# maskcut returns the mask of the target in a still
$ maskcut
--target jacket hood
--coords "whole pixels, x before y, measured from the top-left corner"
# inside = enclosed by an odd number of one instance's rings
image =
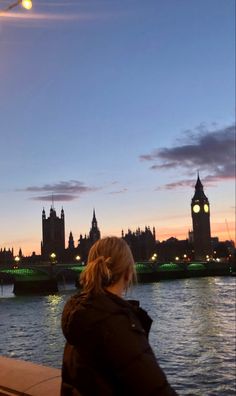
[[[61,324],[63,333],[67,341],[72,345],[76,345],[80,337],[90,331],[94,331],[94,326],[100,322],[103,321],[110,316],[122,312],[128,312],[132,306],[128,302],[108,292],[94,296],[87,296],[83,293],[72,296],[67,302],[63,310]],[[137,301],[134,305],[138,305]]]

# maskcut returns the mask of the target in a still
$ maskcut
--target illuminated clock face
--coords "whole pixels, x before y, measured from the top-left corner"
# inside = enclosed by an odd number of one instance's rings
[[[196,204],[193,206],[193,212],[195,213],[199,213],[200,211],[200,205]]]
[[[204,210],[207,214],[209,212],[209,208],[208,204],[204,204]]]

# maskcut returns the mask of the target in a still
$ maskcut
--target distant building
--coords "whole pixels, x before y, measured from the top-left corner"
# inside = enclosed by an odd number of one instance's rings
[[[101,238],[101,234],[98,225],[96,217],[95,210],[93,210],[93,214],[90,231],[88,236],[86,235],[83,237],[81,234],[78,241],[78,245],[77,249],[82,260],[85,262],[87,261],[89,251],[92,246],[95,242]]]
[[[96,241],[100,239],[101,236],[100,231],[98,227],[97,221],[95,213],[95,210],[93,210],[93,215],[92,222],[89,234],[89,237],[91,245],[96,242]]]
[[[233,241],[231,241],[227,240],[223,242],[221,241],[216,242],[218,241],[213,240],[212,242],[213,252],[213,257],[216,258],[221,259],[225,259],[227,258],[231,261],[233,261],[235,253],[235,246]]]
[[[69,235],[68,248],[69,250],[73,250],[75,248],[74,244],[74,240],[72,232],[71,231]]]
[[[56,261],[61,261],[62,260],[65,248],[65,228],[64,209],[61,210],[61,218],[57,217],[56,212],[53,206],[51,206],[49,218],[46,218],[46,214],[43,208],[42,215],[42,236],[41,251],[42,259],[45,261],[49,261],[52,253],[56,254]]]
[[[197,181],[195,187],[195,193],[192,199],[191,204],[191,209],[193,229],[193,234],[194,256],[195,260],[199,261],[206,260],[207,256],[212,256],[211,232],[210,227],[210,207],[208,199],[205,194],[203,190],[203,186],[198,175]]]
[[[8,265],[13,263],[14,261],[14,255],[13,248],[11,249],[1,248],[0,251],[0,264],[4,265]]]
[[[191,241],[192,240],[187,239],[183,240],[178,240],[177,238],[171,237],[166,240],[161,242],[158,242],[156,250],[157,256],[158,261],[167,263],[168,262],[187,261],[191,261],[193,257],[193,245]]]
[[[100,239],[101,235],[98,225],[96,217],[95,210],[93,210],[93,214],[90,231],[88,236],[85,234],[83,237],[81,233],[80,235],[77,246],[75,246],[74,239],[72,232],[70,232],[69,236],[68,245],[67,249],[65,249],[63,257],[63,261],[68,263],[71,262],[84,262],[84,264],[87,260],[88,254],[91,247],[96,241]]]
[[[123,231],[122,232],[122,237],[128,244],[129,245],[133,255],[135,261],[145,261],[150,260],[152,256],[155,252],[156,251],[155,228],[151,231],[150,227],[145,227],[145,230],[141,230],[139,227],[134,233],[130,229],[125,235]]]

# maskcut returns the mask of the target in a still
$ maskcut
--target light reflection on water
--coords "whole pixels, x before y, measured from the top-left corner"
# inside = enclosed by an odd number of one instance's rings
[[[180,395],[212,396],[235,395],[235,278],[229,277],[209,277],[136,285],[126,297],[139,299],[143,308],[147,310],[153,319],[152,329],[150,335],[150,342],[161,365],[164,369],[170,381]],[[15,297],[12,292],[12,286],[4,286],[3,294],[0,299],[0,354],[53,366],[60,368],[64,344],[64,339],[60,329],[61,313],[66,300],[77,291],[72,286],[66,284],[66,288],[57,294],[46,296],[25,296]]]
[[[235,284],[235,278],[226,278],[220,282],[213,278],[203,278],[160,283],[157,288],[154,284],[149,285],[148,302],[145,297],[146,307],[155,320],[150,339],[159,360],[170,378],[174,378],[172,383],[178,384],[177,388],[181,394],[190,395],[235,395]]]

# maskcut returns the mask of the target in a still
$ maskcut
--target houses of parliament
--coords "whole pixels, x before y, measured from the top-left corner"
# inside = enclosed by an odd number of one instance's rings
[[[161,262],[170,262],[177,259],[193,261],[205,261],[210,258],[217,257],[227,258],[234,249],[234,245],[232,241],[219,242],[217,237],[211,238],[210,219],[210,206],[209,201],[204,192],[202,183],[198,174],[197,181],[195,185],[195,191],[191,201],[192,231],[190,231],[187,239],[181,240],[171,237],[165,241],[159,242],[156,238],[156,232],[155,228],[145,227],[144,231],[139,228],[134,231],[128,230],[126,234],[122,229],[121,237],[126,240],[130,247],[136,262],[141,261],[150,261],[153,257]],[[48,262],[53,258],[56,262],[69,263],[78,261],[86,262],[90,248],[101,236],[96,217],[95,210],[93,212],[91,226],[88,235],[80,236],[76,244],[72,232],[69,235],[67,246],[65,240],[65,214],[62,208],[59,217],[53,205],[52,204],[48,218],[44,208],[42,212],[42,232],[41,255],[35,255],[34,253],[29,257],[24,257],[21,250],[19,252],[20,259],[31,262]],[[14,259],[13,250],[0,249],[0,263],[5,262],[9,262]]]

